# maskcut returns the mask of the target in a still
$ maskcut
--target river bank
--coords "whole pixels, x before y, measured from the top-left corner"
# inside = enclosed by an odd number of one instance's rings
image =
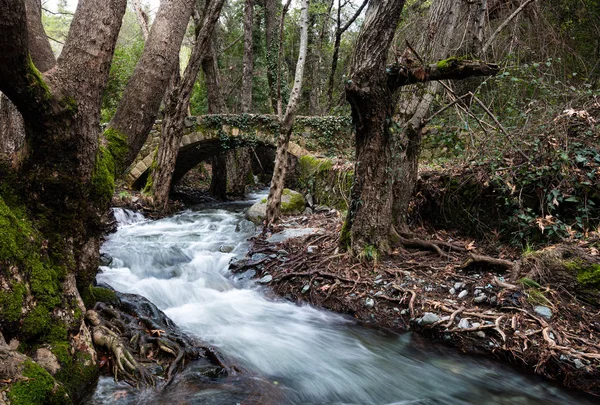
[[[475,241],[461,240],[450,234],[436,235],[433,242],[414,238],[404,240],[404,246],[378,261],[358,261],[339,253],[338,242],[342,221],[336,210],[327,213],[285,218],[273,231],[255,238],[247,258],[232,265],[235,272],[254,271],[259,282],[268,285],[280,296],[297,303],[307,303],[351,316],[369,324],[399,332],[411,330],[432,339],[457,348],[462,352],[494,358],[555,381],[561,385],[594,395],[600,395],[600,311],[597,294],[577,287],[573,274],[561,273],[557,262],[576,263],[585,255],[596,256],[594,244],[550,247],[520,259],[508,257],[499,260],[485,255]],[[308,229],[304,236],[281,241],[277,236],[296,228]],[[541,279],[535,271],[542,272],[545,283],[540,284],[532,278]]]
[[[124,403],[163,403],[169,400],[184,400],[188,403],[265,403],[290,404],[385,404],[407,401],[423,404],[454,404],[477,403],[500,404],[534,404],[542,401],[548,404],[589,403],[547,383],[482,358],[467,358],[413,334],[397,335],[331,312],[282,300],[263,284],[253,281],[249,273],[235,275],[229,271],[229,264],[243,259],[251,245],[246,239],[255,236],[255,231],[243,217],[243,209],[265,196],[259,194],[244,202],[232,202],[181,212],[169,218],[149,220],[133,215],[115,233],[108,236],[101,251],[114,260],[102,267],[97,279],[122,293],[142,295],[151,301],[185,333],[213,346],[242,370],[235,378],[219,382],[204,378],[192,367],[177,375],[164,391],[140,390],[114,382],[109,376],[101,378],[90,404]]]

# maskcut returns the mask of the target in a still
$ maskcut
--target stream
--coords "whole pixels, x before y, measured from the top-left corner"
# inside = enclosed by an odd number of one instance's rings
[[[448,348],[434,344],[410,333],[398,335],[362,326],[352,319],[306,305],[300,306],[278,298],[246,276],[228,272],[228,264],[234,258],[242,258],[247,251],[250,232],[236,231],[236,227],[243,218],[242,211],[254,202],[265,197],[266,192],[250,195],[248,200],[185,211],[172,217],[149,222],[139,214],[117,208],[114,213],[120,224],[118,231],[107,238],[101,250],[113,258],[111,265],[101,268],[96,281],[108,284],[118,291],[142,295],[154,303],[185,331],[216,347],[231,360],[268,385],[280,398],[273,403],[308,404],[582,404],[593,403],[536,377],[522,374],[510,368],[485,359],[462,355]],[[196,396],[185,394],[185,400],[165,399],[152,393],[139,393],[122,383],[115,383],[110,377],[102,377],[93,395],[87,403],[97,404],[176,403],[225,404],[240,402],[233,397],[225,397],[216,390]]]

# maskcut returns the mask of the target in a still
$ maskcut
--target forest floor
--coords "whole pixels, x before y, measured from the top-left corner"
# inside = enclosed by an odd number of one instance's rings
[[[391,254],[375,262],[359,261],[339,252],[337,243],[343,221],[336,210],[325,213],[286,218],[269,232],[253,238],[253,246],[246,259],[233,263],[231,269],[237,273],[253,269],[260,283],[268,285],[281,296],[294,302],[305,302],[354,317],[359,320],[398,332],[413,331],[455,347],[466,353],[491,356],[556,381],[564,386],[600,396],[600,310],[598,296],[581,293],[573,287],[572,276],[563,273],[552,263],[558,259],[596,256],[598,252],[592,243],[584,243],[577,246],[554,245],[526,257],[513,250],[500,251],[492,246],[479,246],[475,241],[462,239],[448,232],[418,229],[411,239],[404,239]],[[278,243],[269,242],[271,235],[292,228],[313,228],[307,236],[288,239]],[[545,279],[545,283],[538,283],[527,277]]]

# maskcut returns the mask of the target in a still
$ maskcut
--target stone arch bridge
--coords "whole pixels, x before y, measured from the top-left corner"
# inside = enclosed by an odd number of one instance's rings
[[[272,115],[238,114],[221,114],[217,115],[208,115],[186,118],[185,127],[173,176],[173,185],[189,171],[203,161],[228,149],[249,146],[259,146],[276,147],[279,126],[277,117]],[[297,117],[288,149],[288,153],[298,158],[327,150],[329,146],[352,142],[350,118],[342,116],[331,116],[327,117]],[[125,173],[126,184],[139,190],[144,184],[159,145],[161,121],[157,121],[146,142],[134,162]]]

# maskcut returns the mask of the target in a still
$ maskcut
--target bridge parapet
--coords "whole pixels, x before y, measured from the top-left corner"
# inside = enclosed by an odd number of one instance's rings
[[[276,115],[238,114],[219,114],[193,117],[187,117],[174,176],[174,180],[205,159],[218,153],[223,150],[245,146],[265,145],[275,147],[279,129],[279,122]],[[309,154],[331,153],[334,147],[351,147],[352,141],[351,120],[347,117],[338,116],[318,117],[306,117],[300,116],[296,118],[288,151],[292,155],[299,157]],[[161,121],[157,121],[138,157],[126,172],[125,179],[129,185],[133,185],[143,176],[151,165],[159,145]]]

